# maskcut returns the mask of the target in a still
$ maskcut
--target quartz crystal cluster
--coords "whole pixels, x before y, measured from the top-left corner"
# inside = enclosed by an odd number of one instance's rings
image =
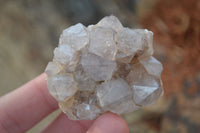
[[[59,41],[59,46],[55,48],[53,61],[48,63],[45,71],[48,76],[47,79],[47,85],[50,93],[59,103],[60,108],[71,120],[81,120],[83,119],[90,120],[94,119],[103,113],[108,111],[120,114],[129,113],[134,111],[145,105],[150,105],[156,102],[157,100],[163,92],[162,84],[160,76],[163,69],[162,64],[152,56],[153,52],[153,33],[145,29],[130,29],[122,26],[119,20],[114,16],[108,16],[99,21],[96,25],[90,25],[87,27],[79,23],[64,30],[61,35]]]

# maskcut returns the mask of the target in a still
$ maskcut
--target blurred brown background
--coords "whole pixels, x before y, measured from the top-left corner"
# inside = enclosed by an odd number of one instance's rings
[[[53,50],[57,45],[59,36],[63,29],[73,24],[80,22],[86,25],[96,23],[104,16],[112,14],[118,17],[124,26],[135,28],[146,28],[154,32],[154,38],[155,56],[164,64],[164,69],[162,76],[165,93],[163,97],[153,106],[146,107],[130,114],[124,116],[129,125],[131,133],[196,133],[200,132],[200,0],[50,0],[46,1],[38,0],[0,0],[0,96],[5,94],[18,87],[43,72],[48,61],[52,59]],[[33,133],[37,132],[51,120],[55,118],[60,111],[57,111],[28,132]]]

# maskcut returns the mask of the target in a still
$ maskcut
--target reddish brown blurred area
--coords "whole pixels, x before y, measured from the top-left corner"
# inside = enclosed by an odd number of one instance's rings
[[[165,97],[169,100],[171,100],[170,104],[168,107],[160,117],[162,119],[157,123],[161,123],[158,132],[167,133],[169,132],[194,133],[200,132],[200,117],[199,113],[200,109],[200,0],[158,0],[151,12],[150,12],[141,20],[142,26],[154,32],[154,37],[155,47],[157,50],[156,56],[162,61],[164,68],[163,72],[162,77],[165,93]],[[152,121],[148,124],[152,125]]]
[[[165,58],[162,61],[164,65],[164,69],[162,77],[164,85],[166,97],[173,93],[177,93],[181,91],[187,91],[188,95],[191,96],[196,95],[200,90],[200,46],[200,0],[159,0],[152,11],[142,20],[142,25],[146,28],[154,32],[154,38],[155,44],[159,45],[159,47],[164,49],[163,53],[159,53]],[[191,89],[186,89],[188,87]]]

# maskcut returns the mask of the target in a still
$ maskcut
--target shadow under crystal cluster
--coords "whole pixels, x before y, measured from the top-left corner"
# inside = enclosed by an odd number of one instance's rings
[[[160,78],[163,68],[161,63],[152,56],[153,52],[153,33],[145,29],[131,29],[123,27],[119,20],[114,16],[109,16],[102,19],[95,25],[90,25],[87,27],[79,23],[64,30],[61,35],[59,41],[59,46],[55,48],[53,61],[48,63],[45,71],[48,75],[47,80],[47,85],[50,93],[59,103],[60,108],[71,120],[81,120],[83,119],[90,120],[94,119],[103,113],[109,111],[119,114],[130,113],[144,105],[150,105],[156,102],[157,100],[163,92],[162,83]]]

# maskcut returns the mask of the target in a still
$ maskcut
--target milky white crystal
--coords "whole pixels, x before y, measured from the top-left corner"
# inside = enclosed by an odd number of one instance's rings
[[[163,92],[162,84],[160,76],[163,69],[162,64],[152,56],[153,54],[153,33],[145,29],[134,29],[124,28],[118,19],[114,16],[108,16],[99,21],[96,25],[90,25],[87,27],[79,23],[64,30],[61,35],[59,41],[59,46],[55,48],[53,61],[48,63],[45,71],[47,75],[47,85],[50,93],[59,103],[60,109],[67,115],[69,119],[76,120],[91,120],[108,111],[109,111],[119,114],[123,114],[132,112],[144,105],[150,105],[156,102]]]
[[[99,56],[109,60],[115,60],[115,56],[117,52],[117,47],[115,39],[115,35],[114,31],[110,28],[100,27],[98,27],[91,30],[90,35],[90,41],[89,48],[89,52],[93,53]]]
[[[131,55],[142,54],[144,51],[145,46],[147,42],[145,41],[144,36],[143,34],[138,33],[133,30],[128,28],[124,28],[122,32],[119,36],[118,41],[118,46],[121,51],[126,55],[130,56]]]
[[[61,75],[57,75],[49,77],[47,81],[48,88],[52,91],[49,92],[59,101],[63,101],[68,98],[72,95],[74,95],[78,89],[77,86],[76,82],[74,80],[73,75],[69,74],[59,74]]]
[[[59,41],[59,45],[68,45],[72,47],[77,50],[79,50],[84,47],[84,46],[88,44],[89,40],[88,35],[89,37],[87,30],[85,26],[79,23],[75,25],[68,28],[64,30],[63,31],[60,37]]]
[[[116,62],[110,61],[98,56],[94,54],[89,53],[87,54],[82,54],[81,59],[81,64],[83,68],[83,69],[93,80],[98,81],[102,81],[109,80],[111,79],[114,72],[116,68],[117,67]]]
[[[97,98],[99,102],[99,105],[103,108],[110,106],[115,103],[132,96],[130,87],[127,82],[120,78],[119,79],[108,81],[107,81],[103,83],[98,86],[97,85],[96,92]]]
[[[123,29],[123,27],[121,23],[116,17],[111,15],[111,16],[104,17],[104,18],[97,23],[97,25],[101,27],[110,28],[118,33],[120,33]]]

